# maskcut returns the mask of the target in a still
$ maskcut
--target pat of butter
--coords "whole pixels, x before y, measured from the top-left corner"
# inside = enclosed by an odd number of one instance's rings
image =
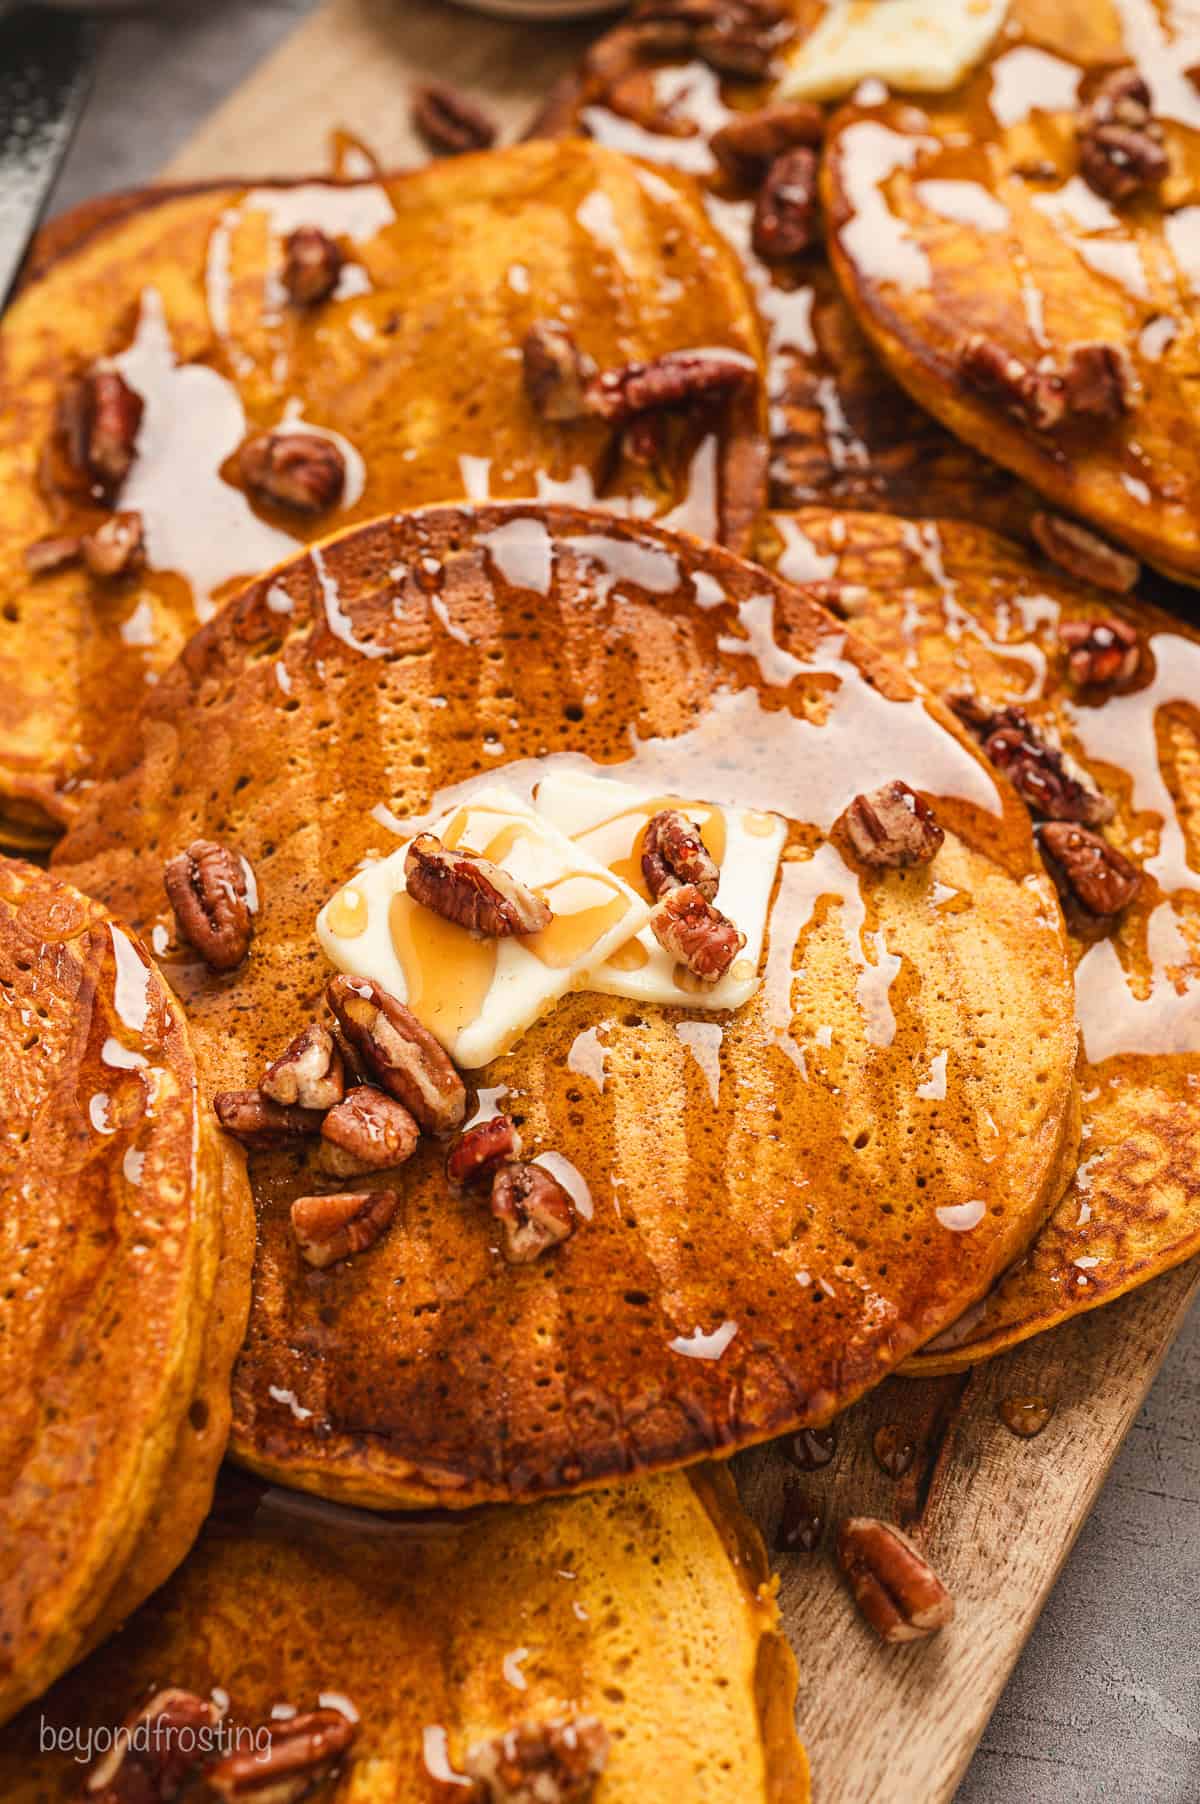
[[[876,79],[905,92],[941,93],[955,88],[984,57],[999,32],[1008,9],[1008,0],[830,0],[819,24],[791,54],[777,91],[781,99],[830,100],[849,94],[863,81]]]
[[[546,777],[535,795],[539,813],[570,835],[576,847],[646,896],[640,865],[642,835],[650,818],[664,808],[677,807],[696,824],[722,875],[715,905],[746,935],[746,944],[728,974],[715,985],[703,985],[661,947],[648,927],[589,974],[586,988],[639,1001],[724,1010],[740,1007],[755,993],[770,901],[787,828],[777,815],[683,800],[611,780],[566,771]]]
[[[546,930],[527,936],[482,941],[410,899],[406,891],[404,862],[408,841],[387,858],[364,868],[326,903],[317,917],[317,936],[331,963],[348,975],[373,978],[411,1009],[463,1069],[476,1069],[503,1053],[569,989],[585,987],[584,975],[639,932],[649,916],[649,905],[628,885],[508,790],[498,786],[482,790],[435,822],[430,830],[447,845],[484,855],[545,899],[555,916]]]

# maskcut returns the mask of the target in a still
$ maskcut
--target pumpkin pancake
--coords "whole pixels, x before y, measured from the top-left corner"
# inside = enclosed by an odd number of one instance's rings
[[[140,947],[102,908],[37,869],[6,860],[0,863],[0,1039],[6,1100],[0,1181],[9,1283],[0,1310],[8,1403],[0,1452],[0,1717],[41,1691],[94,1639],[116,1593],[130,1609],[183,1557],[207,1506],[225,1437],[229,1371],[244,1329],[251,1251],[248,1197],[241,1155],[231,1157],[198,1101],[195,1064],[179,1006]]]
[[[829,126],[823,176],[834,267],[855,314],[892,373],[918,402],[969,444],[1019,475],[1055,506],[1076,513],[1156,566],[1190,583],[1200,581],[1200,496],[1194,356],[1200,235],[1200,96],[1188,72],[1195,59],[1198,11],[1194,4],[1160,7],[1143,0],[1013,0],[1008,25],[986,61],[959,87],[944,97],[856,99]],[[1134,565],[1053,522],[1039,529],[1084,571],[1089,556],[1112,588],[1132,586]]]
[[[525,1725],[597,1722],[609,1746],[593,1804],[620,1804],[668,1795],[685,1804],[807,1804],[808,1766],[792,1725],[797,1669],[781,1633],[765,1553],[726,1472],[710,1469],[688,1476],[664,1475],[587,1498],[425,1521],[370,1516],[226,1476],[205,1534],[173,1581],[107,1646],[0,1736],[0,1785],[9,1804],[33,1804],[80,1780],[80,1761],[105,1751],[104,1735],[168,1685],[228,1704],[219,1746],[269,1754],[271,1733],[286,1736],[289,1712],[326,1705],[356,1714],[360,1727],[333,1795],[346,1804],[415,1804],[457,1795],[472,1748]],[[48,1728],[70,1738],[53,1748]]]
[[[218,187],[146,197],[54,259],[21,293],[0,329],[0,488],[7,499],[0,543],[0,790],[21,845],[69,819],[81,787],[103,773],[147,685],[230,589],[353,519],[453,496],[567,494],[667,514],[708,538],[742,540],[764,494],[757,323],[738,266],[688,188],[593,146],[540,144],[452,160],[383,181]],[[638,418],[661,423],[652,443],[595,414],[565,422],[542,418],[524,391],[521,344],[532,323],[569,321],[580,353],[605,372],[682,349],[704,352],[739,378],[713,399]],[[306,228],[338,282],[326,301],[289,299],[285,245]],[[131,559],[124,574],[95,575],[73,555],[83,533],[86,555]],[[145,556],[111,520],[139,519]],[[33,576],[26,554],[69,560]]]
[[[930,1373],[972,1364],[1084,1310],[1102,1305],[1200,1251],[1200,847],[1196,824],[1200,793],[1200,634],[1145,601],[1112,597],[1034,566],[1020,548],[979,527],[808,511],[775,519],[777,543],[767,554],[779,570],[820,568],[863,636],[937,693],[975,694],[991,708],[1018,704],[1037,727],[1053,730],[1116,809],[1103,835],[1142,870],[1140,891],[1113,924],[1068,907],[1084,1055],[1082,1161],[1059,1206],[1028,1251],[982,1303],[906,1368]],[[1117,684],[1082,681],[1081,628],[1117,626],[1137,668]]]
[[[1020,537],[1040,504],[1035,494],[1009,472],[960,441],[907,396],[882,365],[844,300],[829,265],[819,214],[807,247],[791,254],[759,255],[755,247],[754,210],[766,163],[721,155],[722,135],[779,102],[787,55],[808,40],[826,10],[819,0],[796,0],[784,7],[796,29],[791,45],[779,47],[772,68],[758,78],[688,50],[680,30],[637,19],[617,25],[593,45],[577,70],[560,86],[533,126],[536,135],[581,135],[692,177],[702,186],[709,216],[737,252],[758,305],[768,354],[771,501],[777,508],[823,505],[940,517],[962,515]],[[808,108],[815,117],[814,144],[824,130],[819,107]]]
[[[509,1266],[483,1203],[449,1196],[440,1152],[426,1142],[388,1186],[401,1198],[391,1232],[362,1256],[320,1273],[305,1268],[289,1225],[290,1204],[319,1181],[303,1145],[253,1156],[261,1241],[250,1330],[234,1384],[235,1457],[290,1484],[373,1505],[528,1498],[722,1451],[831,1415],[963,1311],[1020,1252],[1060,1194],[1076,1145],[1075,1040],[1065,933],[1050,883],[1037,868],[1027,813],[942,711],[916,699],[904,674],[859,644],[795,589],[698,542],[569,509],[438,509],[378,522],[331,541],[249,589],[200,632],[146,701],[140,761],[82,798],[84,814],[58,850],[62,868],[164,944],[163,860],[200,835],[221,840],[252,863],[261,906],[247,963],[219,977],[184,953],[166,964],[186,1008],[210,1093],[256,1085],[267,1063],[320,1009],[329,972],[315,934],[316,913],[357,872],[412,837],[405,823],[502,785],[527,798],[550,777],[604,778],[725,807],[752,832],[786,828],[760,988],[741,1008],[706,1013],[683,986],[676,1006],[569,992],[472,1079],[492,1107],[519,1118],[526,1156],[565,1160],[582,1217],[573,1238],[533,1265]],[[856,793],[899,776],[932,800],[947,836],[932,868],[860,870],[836,824]],[[962,1073],[951,1106],[931,1100],[931,1074],[947,1055]],[[437,1022],[437,982],[413,1005]],[[480,953],[465,937],[448,973]]]

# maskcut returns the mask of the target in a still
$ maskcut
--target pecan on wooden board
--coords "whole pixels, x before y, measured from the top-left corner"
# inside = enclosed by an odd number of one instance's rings
[[[478,104],[447,84],[431,83],[417,88],[412,96],[411,115],[413,125],[429,149],[438,155],[454,155],[491,148],[499,131],[494,121]]]
[[[837,1555],[853,1597],[864,1617],[885,1643],[898,1644],[926,1638],[947,1625],[954,1617],[954,1601],[930,1565],[908,1537],[897,1527],[874,1518],[848,1518],[840,1524],[837,1540]]]

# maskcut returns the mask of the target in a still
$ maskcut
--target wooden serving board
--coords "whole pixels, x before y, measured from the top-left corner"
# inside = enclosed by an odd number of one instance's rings
[[[962,1376],[916,1382],[892,1379],[840,1421],[836,1457],[824,1469],[800,1475],[779,1446],[757,1450],[736,1461],[743,1494],[770,1544],[786,1487],[799,1485],[826,1526],[815,1552],[781,1557],[781,1604],[801,1669],[799,1726],[812,1758],[815,1804],[948,1804],[1048,1593],[1200,1281],[1200,1266],[1193,1263],[1125,1299]],[[596,25],[541,27],[499,23],[434,0],[327,0],[207,123],[163,173],[173,179],[318,173],[328,168],[332,133],[344,127],[392,168],[424,158],[408,124],[408,91],[415,80],[437,77],[480,96],[511,136],[522,128],[555,80],[573,65]],[[958,1600],[957,1621],[933,1643],[885,1651],[857,1618],[830,1560],[833,1527],[846,1514],[880,1514],[915,1530]],[[1004,1398],[1022,1394],[1056,1399],[1055,1416],[1037,1439],[1020,1440],[1003,1426],[996,1409]],[[871,1452],[874,1432],[895,1424],[917,1449],[911,1468],[898,1481],[884,1475]]]

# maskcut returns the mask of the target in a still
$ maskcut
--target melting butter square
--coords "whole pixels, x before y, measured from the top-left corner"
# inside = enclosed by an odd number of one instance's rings
[[[735,1009],[755,994],[773,885],[786,835],[785,824],[777,815],[693,801],[569,770],[551,773],[540,785],[535,798],[539,814],[570,835],[578,851],[597,860],[612,874],[645,895],[640,866],[641,840],[646,823],[663,808],[678,808],[695,823],[722,874],[715,905],[745,933],[747,944],[727,975],[715,985],[703,985],[661,947],[648,926],[590,971],[585,988],[638,1001],[718,1010]]]
[[[585,974],[637,934],[649,916],[649,905],[626,882],[508,790],[498,785],[475,793],[428,828],[447,845],[486,856],[545,899],[555,917],[538,935],[480,941],[408,897],[403,866],[409,839],[395,852],[359,872],[324,905],[317,918],[317,936],[329,960],[347,975],[373,978],[414,1011],[461,1068],[476,1069],[503,1053],[569,989],[589,987]]]

